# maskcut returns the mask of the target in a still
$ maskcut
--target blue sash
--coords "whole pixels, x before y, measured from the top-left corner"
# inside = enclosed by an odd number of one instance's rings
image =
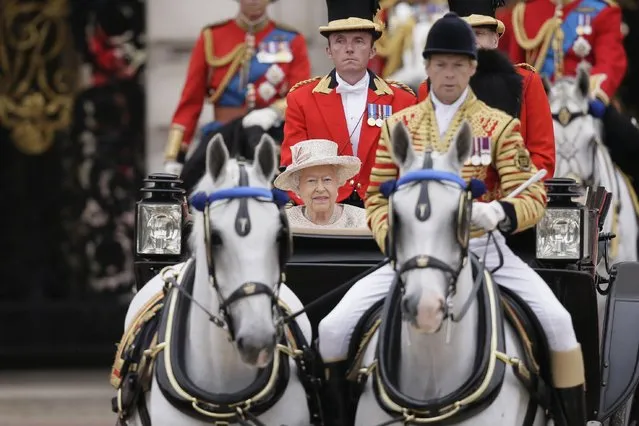
[[[246,97],[247,88],[239,89],[240,81],[239,72],[237,72],[230,81],[228,85],[219,100],[217,105],[224,106],[230,106],[235,107],[243,105]],[[267,70],[271,67],[272,63],[262,63],[257,60],[256,53],[251,59],[248,80],[249,83],[254,83],[259,79],[266,74]],[[262,40],[262,43],[267,43],[270,41],[286,41],[290,44],[298,33],[275,28]]]
[[[564,55],[568,52],[578,38],[577,29],[579,22],[579,16],[590,16],[591,27],[594,20],[598,15],[607,5],[603,0],[582,0],[565,18],[561,26],[564,36],[563,49]],[[545,60],[543,63],[540,71],[542,75],[550,78],[554,75],[555,65],[554,51],[552,48],[552,39],[547,51]]]

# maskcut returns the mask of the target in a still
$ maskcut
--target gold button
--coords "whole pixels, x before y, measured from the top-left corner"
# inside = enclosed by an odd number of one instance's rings
[[[355,183],[354,180],[350,180],[350,184],[352,187]]]
[[[361,183],[357,183],[357,187],[358,189],[361,188]]]

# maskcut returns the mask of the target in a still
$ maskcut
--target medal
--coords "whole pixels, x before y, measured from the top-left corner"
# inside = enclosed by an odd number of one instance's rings
[[[491,164],[491,141],[489,137],[485,137],[481,138],[481,163],[483,166],[487,166]]]
[[[376,105],[377,107],[377,118],[375,122],[376,126],[381,128],[383,124],[382,113],[383,115],[382,109],[382,105]]]
[[[376,112],[376,108],[375,104],[368,104],[368,109],[367,107],[368,112],[368,116],[367,123],[370,126],[376,126],[376,118],[375,120]]]
[[[479,166],[481,163],[481,159],[479,154],[480,148],[480,138],[476,137],[475,136],[472,140],[473,143],[471,159],[471,164],[474,166]]]

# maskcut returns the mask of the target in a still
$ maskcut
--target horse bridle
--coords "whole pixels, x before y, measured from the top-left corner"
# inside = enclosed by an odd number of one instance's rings
[[[235,341],[235,334],[232,315],[229,310],[230,306],[245,298],[260,295],[267,295],[270,299],[274,316],[278,314],[278,302],[280,285],[285,281],[285,267],[290,250],[290,234],[285,212],[280,209],[280,216],[281,228],[278,234],[278,241],[280,252],[279,258],[280,278],[274,286],[252,281],[244,283],[227,297],[223,296],[216,277],[215,265],[211,247],[211,240],[216,237],[216,233],[210,229],[210,218],[209,207],[216,201],[225,201],[239,200],[240,203],[235,220],[235,231],[239,236],[244,237],[250,233],[252,227],[248,210],[248,200],[252,199],[261,202],[270,202],[275,204],[274,196],[271,190],[248,186],[248,175],[245,165],[240,163],[239,166],[240,174],[238,186],[232,188],[219,190],[208,194],[201,192],[195,193],[191,198],[191,205],[197,210],[202,212],[204,217],[204,234],[209,282],[216,292],[219,305],[219,315],[214,315],[183,290],[180,285],[176,286],[179,290],[206,313],[215,325],[227,331],[230,341]]]
[[[564,105],[557,114],[552,114],[552,118],[565,128],[573,121],[578,118],[586,117],[589,115],[586,111],[572,112]],[[594,184],[595,165],[597,153],[597,139],[593,137],[589,142],[589,146],[592,145],[591,173],[587,178],[578,180],[582,180],[585,186],[595,185]],[[574,159],[574,156],[568,157],[562,155],[561,149],[558,149],[558,155],[565,161],[569,162]]]
[[[464,304],[457,315],[452,313],[453,305],[452,301],[457,291],[457,283],[462,270],[466,266],[468,258],[468,244],[470,236],[470,226],[473,192],[472,187],[474,180],[469,186],[460,176],[448,172],[430,169],[432,161],[428,152],[425,159],[425,169],[409,172],[396,181],[391,191],[387,194],[389,199],[389,231],[388,252],[395,269],[395,276],[402,294],[405,294],[405,284],[402,278],[403,274],[409,271],[417,269],[433,268],[444,272],[448,279],[444,310],[444,320],[460,321],[468,310],[481,281],[482,274],[478,274],[478,279],[474,282],[473,289],[468,299]],[[432,255],[416,255],[409,259],[397,269],[396,251],[395,247],[396,239],[394,234],[398,224],[392,209],[392,193],[398,190],[403,185],[411,184],[420,186],[420,192],[415,212],[416,218],[422,222],[430,218],[430,203],[428,191],[428,183],[433,181],[442,184],[449,182],[459,186],[463,191],[460,197],[456,223],[457,242],[460,246],[461,252],[460,258],[456,266],[452,266]]]

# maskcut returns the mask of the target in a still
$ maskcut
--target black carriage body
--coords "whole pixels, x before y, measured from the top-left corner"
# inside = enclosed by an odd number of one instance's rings
[[[323,303],[313,306],[307,313],[313,329],[313,336],[317,337],[317,329],[319,321],[333,309],[350,287],[343,285],[359,275],[376,266],[385,259],[372,235],[349,233],[336,230],[336,234],[328,235],[320,233],[293,233],[294,253],[287,265],[287,284],[305,306],[336,289],[342,287]]]
[[[600,342],[598,330],[597,285],[599,280],[595,268],[598,258],[596,246],[601,223],[600,214],[586,208],[584,224],[591,229],[591,246],[587,255],[576,261],[540,261],[535,259],[534,246],[527,249],[520,244],[514,245],[513,250],[535,269],[570,313],[578,340],[582,346],[586,371],[587,401],[590,419],[604,420],[610,417],[626,399],[635,393],[639,377],[639,335],[635,329],[639,321],[639,288],[636,284],[639,268],[639,262],[625,262],[614,266],[611,278],[607,317],[604,324],[604,340]],[[384,259],[372,235],[348,230],[315,231],[311,230],[293,230],[293,254],[287,264],[286,283],[306,307],[313,304],[306,313],[311,323],[315,340],[319,321],[333,309],[350,287],[343,285],[350,281],[353,285],[356,277],[378,266]],[[136,285],[140,288],[166,266],[182,262],[188,253],[179,256],[162,258],[136,255]],[[519,242],[527,241],[534,245],[534,231]],[[333,294],[319,303],[312,303],[338,288]],[[183,229],[183,238],[188,237],[189,229]]]

